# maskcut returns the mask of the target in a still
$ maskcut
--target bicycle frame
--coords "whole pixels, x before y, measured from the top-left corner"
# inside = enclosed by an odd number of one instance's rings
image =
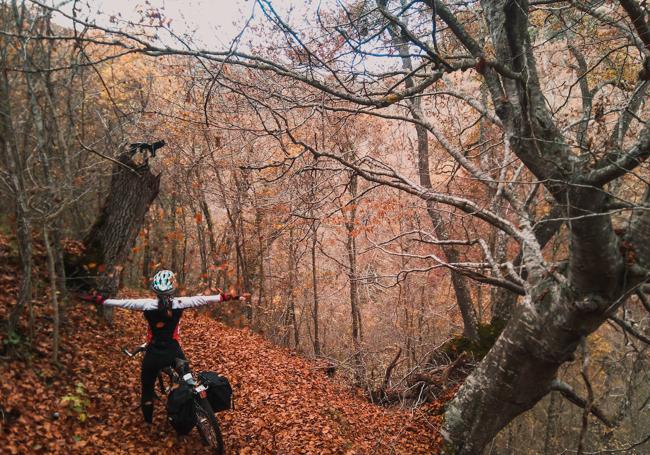
[[[162,393],[167,393],[172,389],[174,385],[180,385],[183,381],[194,388],[195,395],[197,395],[202,399],[206,399],[206,388],[197,381],[189,367],[189,362],[183,359],[175,358],[173,367],[167,367],[163,368],[158,376],[159,386]],[[147,343],[144,343],[132,351],[125,347],[121,350],[128,356],[132,358],[146,350]],[[162,373],[165,373],[169,378],[172,384],[168,387],[164,387],[164,381],[162,378]]]
[[[199,396],[199,399],[203,399],[207,398],[206,387],[195,379],[194,373],[190,369],[186,360],[178,358],[175,358],[173,367],[166,367],[161,370],[161,374],[159,374],[159,384],[163,384],[162,373],[166,374],[169,378],[171,383],[169,387],[165,388],[164,392],[167,393],[172,389],[174,385],[180,385],[181,383],[185,383],[194,388],[195,397]]]
[[[193,388],[195,405],[197,408],[197,429],[206,444],[213,448],[216,454],[222,455],[224,451],[223,439],[220,428],[211,406],[207,398],[207,388],[197,380],[190,368],[187,360],[176,358],[173,366],[169,366],[162,369],[158,376],[159,386],[163,394],[168,394],[174,387],[184,383]],[[146,343],[131,351],[125,347],[121,350],[131,358],[146,350],[147,345]],[[163,374],[168,376],[170,383],[169,387],[164,386]]]

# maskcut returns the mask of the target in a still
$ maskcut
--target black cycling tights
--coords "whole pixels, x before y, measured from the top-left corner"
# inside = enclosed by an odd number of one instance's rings
[[[168,366],[172,366],[176,358],[186,359],[186,358],[178,342],[174,340],[163,343],[153,343],[148,346],[142,362],[141,377],[141,406],[145,422],[151,423],[153,416],[153,401],[155,393],[155,382],[160,370]]]

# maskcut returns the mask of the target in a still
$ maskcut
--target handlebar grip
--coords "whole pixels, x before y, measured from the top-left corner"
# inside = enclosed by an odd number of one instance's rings
[[[122,350],[127,356],[132,357],[145,350],[147,346],[147,343],[144,343],[132,352],[129,351],[127,347],[123,347]]]

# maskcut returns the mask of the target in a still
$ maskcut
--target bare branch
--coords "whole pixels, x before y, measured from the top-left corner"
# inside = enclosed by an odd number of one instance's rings
[[[556,379],[551,382],[550,390],[559,392],[568,400],[574,404],[584,409],[587,405],[587,400],[579,396],[570,385],[558,379]],[[598,406],[592,405],[590,411],[597,418],[604,424],[610,428],[614,426],[612,419],[606,416],[606,415]]]
[[[601,166],[588,174],[585,183],[600,187],[613,180],[624,175],[640,165],[650,156],[650,124],[647,123],[639,135],[639,139],[637,143],[631,150],[614,160],[609,157],[607,162],[601,163]]]
[[[649,345],[650,345],[650,338],[641,333],[637,330],[628,322],[613,315],[609,317],[613,321],[626,332],[630,334],[639,340]]]
[[[650,313],[650,300],[645,294],[642,290],[638,290],[637,289],[636,294],[642,304],[646,310]]]
[[[386,390],[389,386],[390,380],[392,373],[393,370],[397,364],[398,361],[402,353],[402,348],[398,346],[398,350],[395,356],[388,366],[386,370],[383,382],[383,387],[382,385],[383,390]]]
[[[625,10],[629,16],[639,36],[645,45],[646,49],[650,49],[650,29],[645,20],[645,13],[643,10],[635,0],[619,0],[621,5]]]

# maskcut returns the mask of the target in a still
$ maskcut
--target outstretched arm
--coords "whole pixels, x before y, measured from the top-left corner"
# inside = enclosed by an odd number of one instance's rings
[[[158,303],[157,299],[106,299],[102,294],[95,294],[93,295],[82,296],[82,299],[97,304],[101,304],[133,310],[142,311],[153,310],[158,308]],[[180,309],[197,307],[213,303],[238,299],[246,299],[241,296],[221,293],[216,295],[206,296],[198,295],[200,296],[173,298],[173,309]]]
[[[152,310],[157,308],[157,299],[107,299],[103,301],[104,305],[124,308],[126,309],[140,311]]]
[[[213,303],[231,300],[240,299],[240,297],[236,295],[226,294],[221,293],[216,295],[205,296],[199,295],[200,296],[185,297],[175,298],[173,304],[173,309],[180,308],[190,308],[197,307]]]

